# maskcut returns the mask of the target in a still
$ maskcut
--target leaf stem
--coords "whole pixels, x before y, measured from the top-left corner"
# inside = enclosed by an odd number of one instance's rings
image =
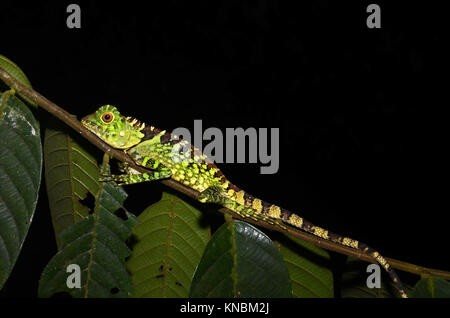
[[[99,222],[100,202],[101,195],[103,191],[103,183],[100,183],[98,191],[95,200],[94,215],[95,213],[94,219],[91,246],[89,253],[89,262],[87,268],[87,275],[86,282],[84,286],[84,298],[88,298],[89,290],[89,284],[91,280],[91,268],[93,264],[94,260],[95,245],[97,244],[96,239],[97,241],[97,230]],[[105,153],[103,157],[103,160],[101,168],[101,173],[107,169],[109,162],[109,156]]]
[[[74,115],[69,113],[44,97],[37,92],[23,85],[1,67],[0,68],[0,78],[9,86],[17,92],[37,103],[39,106],[64,122],[105,153],[120,161],[128,163],[130,167],[144,173],[150,171],[140,166],[137,166],[133,160],[128,155],[122,151],[116,150],[105,143],[81,124]],[[258,225],[265,228],[281,232],[303,240],[322,248],[350,256],[372,263],[374,262],[373,257],[362,252],[321,238],[308,233],[299,231],[293,228],[287,227],[283,229],[261,220],[246,219],[226,208],[220,208],[220,212],[232,215],[234,218]],[[425,275],[450,279],[450,272],[434,269],[427,268],[393,259],[386,258],[393,268],[419,275]],[[174,180],[173,179],[160,181],[165,185],[194,199],[198,197],[198,192]]]

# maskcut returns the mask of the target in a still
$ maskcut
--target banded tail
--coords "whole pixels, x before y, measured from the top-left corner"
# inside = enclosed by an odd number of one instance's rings
[[[274,224],[280,221],[291,226],[327,240],[361,251],[370,255],[382,266],[389,275],[402,298],[408,298],[405,290],[399,278],[394,270],[382,255],[375,250],[364,243],[358,241],[353,239],[336,234],[313,224],[298,215],[280,207],[263,201],[249,194],[233,185],[230,185],[231,192],[228,193],[232,203],[227,204],[228,208],[241,215],[247,217],[266,220],[270,223],[273,219]]]

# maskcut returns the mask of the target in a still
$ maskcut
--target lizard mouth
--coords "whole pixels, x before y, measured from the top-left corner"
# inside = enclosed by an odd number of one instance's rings
[[[84,118],[81,121],[81,122],[87,129],[96,134],[98,134],[100,127],[96,124],[91,121],[88,120]]]

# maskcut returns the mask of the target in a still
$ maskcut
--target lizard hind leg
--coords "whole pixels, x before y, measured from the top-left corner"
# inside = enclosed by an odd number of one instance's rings
[[[220,187],[216,186],[213,186],[209,187],[200,193],[197,199],[201,202],[204,203],[214,203],[221,204],[223,200],[222,199],[222,195],[223,191]]]
[[[253,209],[240,204],[233,200],[229,198],[224,194],[224,190],[219,186],[211,186],[205,190],[200,193],[198,197],[198,201],[205,203],[211,203],[218,204],[225,207],[243,217],[247,218],[251,218],[256,220],[259,219],[258,216],[259,213]]]

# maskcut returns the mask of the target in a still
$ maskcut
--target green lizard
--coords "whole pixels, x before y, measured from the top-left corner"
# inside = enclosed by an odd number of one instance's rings
[[[356,249],[369,254],[387,271],[402,297],[407,298],[405,290],[396,273],[384,258],[376,251],[362,242],[335,234],[315,225],[296,214],[275,205],[267,203],[252,196],[231,183],[223,174],[214,163],[209,161],[207,157],[187,142],[167,132],[145,124],[132,117],[125,117],[120,114],[116,107],[109,105],[101,106],[95,113],[82,118],[82,124],[113,148],[121,149],[131,157],[137,165],[150,169],[150,173],[140,173],[126,165],[121,168],[123,174],[103,177],[102,181],[112,180],[124,184],[131,184],[160,179],[171,178],[191,188],[200,192],[198,200],[204,203],[216,203],[229,209],[246,218],[261,220],[282,227],[289,225],[333,242]]]

